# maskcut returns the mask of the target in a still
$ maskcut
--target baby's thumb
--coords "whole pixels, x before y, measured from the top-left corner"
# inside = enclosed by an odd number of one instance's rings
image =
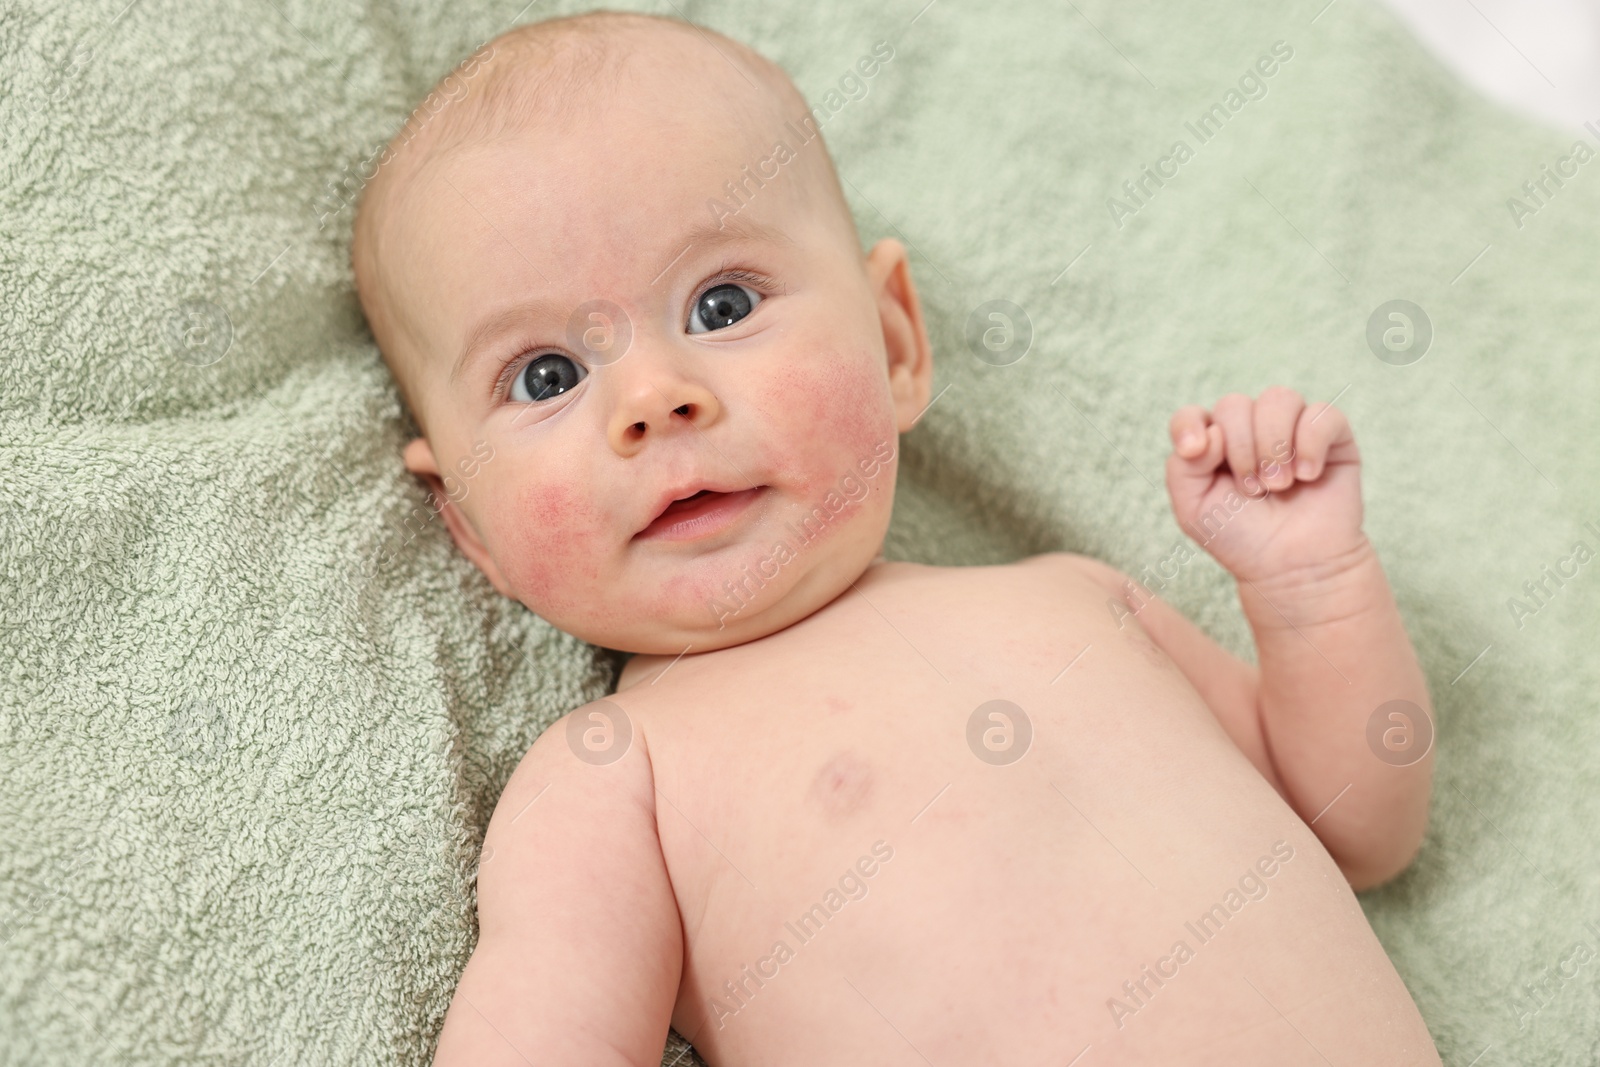
[[[1202,500],[1215,481],[1216,471],[1225,456],[1225,443],[1221,427],[1214,424],[1204,428],[1206,448],[1196,455],[1185,457],[1176,446],[1167,459],[1165,474],[1168,492],[1177,520],[1186,529],[1199,510]]]

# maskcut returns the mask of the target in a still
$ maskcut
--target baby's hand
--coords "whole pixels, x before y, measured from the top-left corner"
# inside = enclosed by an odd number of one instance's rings
[[[1222,397],[1210,413],[1197,404],[1179,408],[1169,423],[1175,452],[1167,460],[1166,477],[1174,512],[1182,528],[1239,580],[1258,581],[1321,576],[1325,568],[1359,556],[1365,544],[1359,477],[1359,453],[1345,416],[1326,402],[1308,405],[1296,391],[1275,385],[1255,400],[1237,393]]]

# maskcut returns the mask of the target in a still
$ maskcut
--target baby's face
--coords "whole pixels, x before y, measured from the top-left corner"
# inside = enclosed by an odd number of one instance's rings
[[[742,120],[729,106],[730,94],[751,93],[739,73],[668,63],[644,68],[605,105],[569,120],[450,150],[417,170],[383,224],[388,300],[401,303],[407,384],[428,433],[406,449],[408,468],[444,482],[447,522],[461,547],[499,589],[574,636],[603,646],[639,652],[707,651],[766,635],[804,617],[846,590],[878,554],[889,521],[897,470],[897,438],[928,403],[929,350],[902,246],[886,240],[864,259],[848,226],[796,160],[780,166],[770,157],[779,138],[798,153],[819,153],[779,124]],[[737,207],[725,186],[765,160],[766,175],[737,214],[718,220],[707,201]],[[667,505],[702,490],[713,491],[689,504]]]

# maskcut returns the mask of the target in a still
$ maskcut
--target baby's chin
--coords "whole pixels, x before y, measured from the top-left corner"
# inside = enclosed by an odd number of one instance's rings
[[[808,587],[779,589],[769,580],[763,589],[746,591],[741,598],[730,594],[712,595],[710,590],[685,595],[661,594],[645,600],[630,592],[611,600],[598,617],[592,610],[582,618],[546,618],[560,629],[592,644],[625,652],[675,656],[686,651],[705,652],[730,647],[766,637],[810,615],[837,594],[837,590],[820,596]]]
[[[581,612],[548,614],[536,603],[523,602],[558,628],[594,645],[631,653],[676,656],[685,652],[709,652],[757,640],[789,627],[819,610],[845,591],[877,557],[882,535],[868,545],[859,538],[839,538],[837,544],[800,553],[775,550],[774,544],[747,542],[685,561],[652,560],[663,573],[657,576],[632,575],[606,594],[591,589]]]

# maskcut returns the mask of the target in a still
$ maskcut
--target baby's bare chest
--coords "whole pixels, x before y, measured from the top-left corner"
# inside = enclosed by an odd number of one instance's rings
[[[1047,617],[1029,617],[1029,605],[975,604],[959,615],[884,600],[841,605],[834,616],[789,642],[781,637],[700,660],[671,689],[640,702],[636,713],[648,744],[657,791],[662,845],[682,900],[758,904],[768,892],[794,891],[883,842],[930,858],[988,852],[1011,868],[1030,855],[1042,871],[1059,860],[1083,869],[1118,858],[1112,849],[1085,858],[1071,828],[1098,827],[1112,841],[1211,842],[1228,828],[1215,822],[1217,803],[1247,811],[1255,802],[1278,799],[1229,740],[1192,686],[1135,626],[1122,627],[1096,603],[1064,603]]]
[[[711,1063],[923,1062],[1068,1062],[1090,1041],[1106,1063],[1298,1062],[1298,1034],[1267,1027],[1259,995],[1237,975],[1265,976],[1278,1000],[1303,1006],[1329,1034],[1366,1035],[1413,1010],[1344,879],[1316,838],[1233,745],[1193,687],[1134,625],[1121,626],[1089,583],[1046,586],[1034,572],[1007,568],[942,582],[869,585],[775,637],[691,660],[617,693],[648,748],[656,790],[657,831],[683,924],[685,958],[672,1022]]]
[[[837,995],[844,1013],[853,994],[837,977],[895,983],[933,967],[951,982],[950,997],[1007,996],[1007,1014],[1027,1008],[1048,1028],[1083,1008],[1064,994],[1097,968],[1107,974],[1171,944],[1189,913],[1220,897],[1279,840],[1316,848],[1315,839],[1237,751],[1186,678],[1133,626],[1121,628],[1097,597],[1087,591],[1041,609],[1029,598],[952,604],[944,595],[862,597],[785,635],[699,659],[662,692],[618,694],[646,737],[656,784],[658,833],[685,927],[686,958],[677,1019],[683,1028],[717,1024],[701,1041],[738,1041],[735,1015],[750,1036],[755,1018],[808,1018]],[[940,1027],[936,997],[917,1000],[926,1027]],[[1321,878],[1330,866],[1324,853],[1300,865]],[[1034,977],[1011,988],[1019,966]]]
[[[1050,598],[1012,595],[1003,587],[979,599],[959,586],[875,589],[870,595],[847,593],[817,616],[765,640],[686,661],[652,683],[633,686],[614,697],[637,719],[648,744],[657,790],[668,806],[702,818],[755,864],[802,855],[850,835],[895,825],[934,826],[987,812],[1004,821],[1016,806],[1067,798],[1115,804],[1120,791],[1146,790],[1140,809],[1177,805],[1174,779],[1257,780],[1189,682],[1136,624],[1119,620],[1090,589],[1067,589]],[[711,866],[736,875],[737,863]]]

